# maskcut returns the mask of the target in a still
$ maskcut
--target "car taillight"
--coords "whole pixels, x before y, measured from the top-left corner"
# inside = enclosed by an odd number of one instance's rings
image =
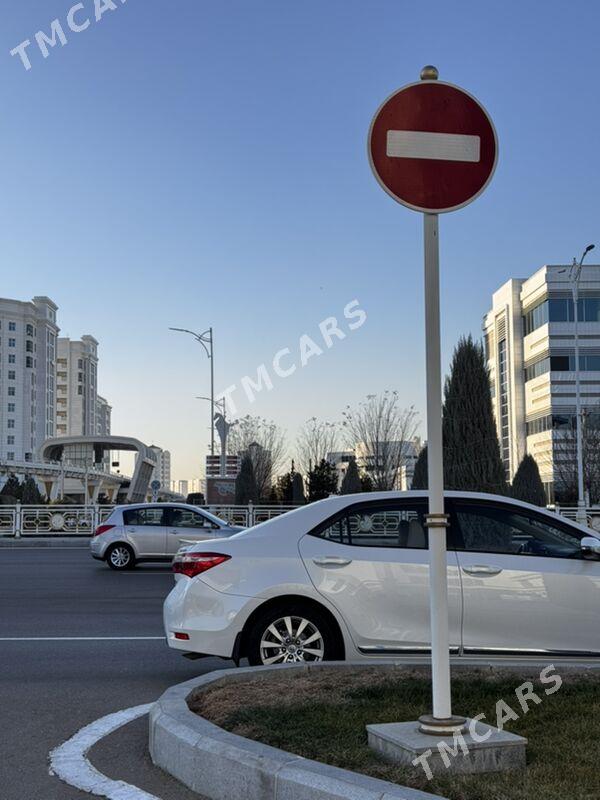
[[[97,536],[101,535],[114,528],[115,526],[116,525],[108,524],[102,524],[97,527],[93,535],[94,537]]]
[[[194,577],[230,559],[232,556],[215,553],[204,553],[190,552],[177,555],[175,558],[172,565],[173,572],[185,575],[190,578]]]

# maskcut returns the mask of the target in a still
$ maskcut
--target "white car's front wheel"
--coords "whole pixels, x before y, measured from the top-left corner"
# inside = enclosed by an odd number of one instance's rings
[[[334,660],[341,657],[338,639],[326,615],[315,608],[299,606],[272,608],[260,616],[254,623],[248,635],[247,657],[251,666],[291,663],[316,662],[327,660]]]

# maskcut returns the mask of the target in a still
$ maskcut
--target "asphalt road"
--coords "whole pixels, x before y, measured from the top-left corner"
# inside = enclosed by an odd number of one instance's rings
[[[0,797],[4,800],[82,800],[91,796],[67,786],[48,772],[48,753],[86,725],[107,714],[136,705],[152,702],[169,686],[228,664],[218,659],[190,661],[169,650],[162,638],[161,604],[174,583],[169,567],[147,565],[130,572],[118,573],[91,559],[87,548],[0,548]],[[114,778],[131,781],[139,774],[139,785],[164,800],[196,798],[150,764],[145,752],[146,722],[144,718],[113,734],[91,751],[94,765]]]

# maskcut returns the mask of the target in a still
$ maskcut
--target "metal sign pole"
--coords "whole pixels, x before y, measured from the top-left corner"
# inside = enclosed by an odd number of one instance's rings
[[[420,717],[421,731],[425,733],[445,734],[464,728],[465,719],[452,717],[450,678],[446,529],[449,524],[444,505],[441,361],[438,215],[426,213],[424,217],[424,255],[426,355],[427,423],[429,510],[426,522],[429,532],[430,580],[430,607],[433,715]]]

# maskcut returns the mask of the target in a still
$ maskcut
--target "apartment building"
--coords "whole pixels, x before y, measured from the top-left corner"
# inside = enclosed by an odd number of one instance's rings
[[[0,298],[0,461],[36,461],[41,444],[49,437],[55,435],[56,360],[57,337],[59,329],[56,323],[57,306],[49,297],[37,296],[31,302]]]
[[[56,432],[58,436],[65,435],[72,436],[77,435],[86,436],[95,435],[97,431],[98,394],[97,387],[98,343],[93,336],[85,335],[78,342],[61,336],[58,340]]]

